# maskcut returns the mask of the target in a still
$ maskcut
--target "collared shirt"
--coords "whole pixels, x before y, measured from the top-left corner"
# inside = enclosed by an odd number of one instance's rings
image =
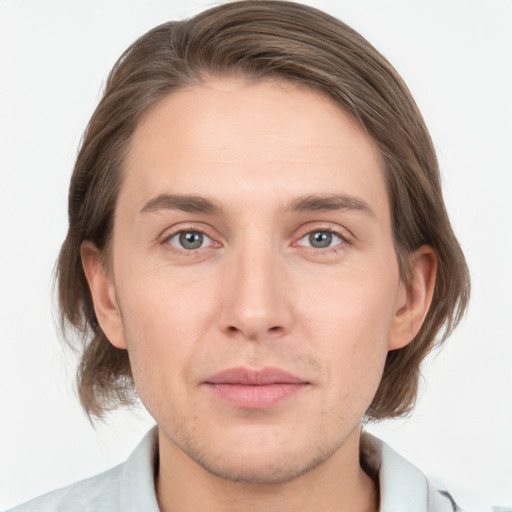
[[[158,447],[157,427],[149,431],[125,463],[119,465],[103,473],[47,494],[14,508],[11,512],[159,512],[155,491],[154,470]],[[375,465],[379,481],[381,502],[379,512],[452,512],[460,510],[446,491],[437,489],[429,483],[421,472],[382,441],[366,433],[363,440],[372,452],[369,463]]]

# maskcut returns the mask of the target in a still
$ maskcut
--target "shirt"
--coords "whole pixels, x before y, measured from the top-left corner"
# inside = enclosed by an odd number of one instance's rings
[[[8,512],[159,512],[155,491],[154,471],[158,448],[158,432],[156,427],[148,432],[126,462],[100,474],[44,495],[12,509]],[[431,485],[422,472],[379,439],[364,432],[362,443],[370,453],[368,460],[378,474],[381,501],[379,512],[449,512],[460,511],[448,492]]]

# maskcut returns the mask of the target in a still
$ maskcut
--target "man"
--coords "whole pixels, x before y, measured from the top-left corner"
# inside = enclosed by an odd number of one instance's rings
[[[361,433],[362,422],[403,415],[411,409],[416,395],[420,363],[436,342],[443,340],[464,313],[470,284],[464,258],[452,231],[443,205],[436,159],[427,130],[405,85],[384,58],[352,29],[322,12],[293,3],[246,1],[222,5],[184,22],[165,24],[148,33],[129,48],[112,71],[103,98],[89,124],[72,177],[69,204],[69,231],[58,262],[59,294],[63,319],[86,337],[78,376],[80,399],[89,416],[100,417],[110,409],[139,398],[158,423],[125,464],[106,473],[30,502],[16,510],[117,510],[171,511],[263,510],[440,511],[458,509],[447,491],[433,487],[418,470],[377,439]]]

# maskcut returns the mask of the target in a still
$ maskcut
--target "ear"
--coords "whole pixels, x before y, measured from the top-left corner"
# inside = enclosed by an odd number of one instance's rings
[[[82,263],[92,298],[95,313],[99,324],[103,332],[111,343],[116,347],[122,349],[127,349],[120,311],[116,300],[115,289],[112,277],[102,266],[100,252],[93,242],[88,241],[84,241],[81,246],[81,255]]]
[[[395,303],[395,311],[388,344],[388,351],[402,348],[412,341],[419,331],[427,314],[431,303],[435,285],[437,266],[437,258],[434,250],[431,246],[423,245],[410,256],[411,274],[411,280],[409,284],[401,282]]]

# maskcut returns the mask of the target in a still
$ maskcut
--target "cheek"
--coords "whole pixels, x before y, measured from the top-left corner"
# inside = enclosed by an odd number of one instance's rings
[[[360,272],[353,268],[334,279],[326,280],[321,287],[303,298],[303,316],[306,320],[303,324],[306,334],[306,339],[316,340],[317,350],[322,354],[333,399],[336,392],[342,401],[349,399],[360,402],[364,412],[365,408],[364,401],[368,406],[375,393],[381,378],[388,350],[388,339],[394,316],[395,300],[399,282],[398,271],[391,272],[386,267],[386,275],[379,268],[374,272]]]
[[[306,286],[298,286],[296,290],[301,311],[300,316],[307,320],[305,324],[313,326],[316,333],[329,333],[334,337],[345,341],[344,345],[350,345],[355,350],[373,347],[387,341],[394,314],[396,296],[399,288],[398,270],[393,271],[393,266],[380,266],[372,270],[370,265],[358,267],[344,268],[338,272],[324,275],[318,275]]]
[[[200,341],[206,337],[206,333],[214,315],[215,302],[212,287],[208,286],[200,279],[191,276],[179,278],[161,267],[142,272],[126,272],[122,275],[131,276],[118,287],[119,295],[119,306],[122,314],[124,330],[133,373],[138,391],[141,397],[146,394],[144,390],[151,388],[153,394],[158,394],[160,389],[179,389],[184,374],[196,358],[201,345]]]
[[[121,268],[120,275],[124,276],[116,288],[119,293],[119,300],[124,322],[133,329],[135,333],[151,333],[155,336],[144,336],[146,343],[157,344],[165,340],[174,344],[183,338],[184,332],[189,332],[188,338],[195,338],[196,331],[201,331],[202,324],[206,324],[212,313],[212,309],[215,304],[213,288],[208,284],[206,276],[194,270],[183,272],[173,272],[171,268],[163,264],[145,268],[141,265],[137,268]]]

